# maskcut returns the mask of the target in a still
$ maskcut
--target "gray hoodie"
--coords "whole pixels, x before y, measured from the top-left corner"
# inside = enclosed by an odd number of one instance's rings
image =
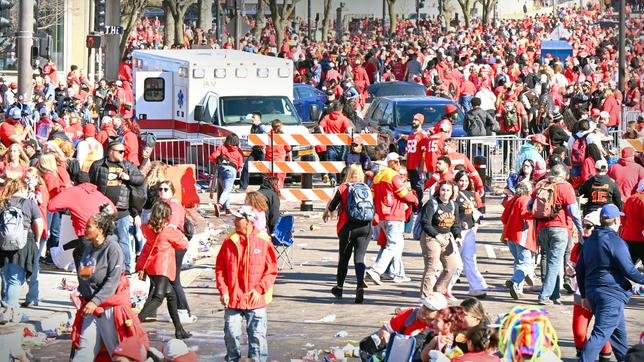
[[[85,245],[81,257],[75,261],[79,283],[78,290],[82,298],[93,302],[98,306],[108,298],[114,295],[118,286],[121,274],[124,272],[124,257],[116,235],[108,235],[102,245],[94,248],[93,244]],[[95,263],[91,275],[86,278],[81,277],[81,264],[93,258]]]

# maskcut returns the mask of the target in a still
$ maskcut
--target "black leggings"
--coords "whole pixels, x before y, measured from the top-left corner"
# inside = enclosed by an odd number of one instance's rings
[[[154,313],[166,298],[168,310],[176,332],[183,331],[177,308],[177,298],[174,290],[171,286],[171,282],[167,277],[158,275],[159,276],[150,275],[151,289],[150,293],[143,307],[138,316],[140,320],[144,320]]]
[[[357,284],[359,286],[363,285],[365,271],[366,267],[364,261],[366,252],[371,236],[371,222],[361,223],[353,223],[349,222],[343,226],[339,236],[339,259],[337,269],[337,286],[342,288],[348,271],[348,264],[352,254],[354,255],[354,261]]]
[[[185,293],[182,287],[180,279],[181,269],[183,259],[188,249],[175,249],[176,269],[176,278],[171,284],[173,288],[177,298],[177,309],[181,310],[186,309],[190,315],[190,311]]]

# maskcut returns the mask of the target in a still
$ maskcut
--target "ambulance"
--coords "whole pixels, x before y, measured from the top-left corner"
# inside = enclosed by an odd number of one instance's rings
[[[134,87],[135,108],[141,129],[152,132],[160,139],[206,140],[215,137],[224,137],[233,132],[240,137],[243,149],[248,149],[246,142],[250,129],[252,112],[261,112],[264,125],[275,119],[282,120],[284,133],[295,134],[310,133],[304,126],[293,104],[293,64],[291,60],[232,50],[188,49],[171,50],[134,50],[132,60]],[[310,151],[310,147],[295,147],[294,151],[306,149]]]

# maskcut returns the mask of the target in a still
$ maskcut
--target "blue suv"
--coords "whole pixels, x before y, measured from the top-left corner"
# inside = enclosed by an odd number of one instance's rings
[[[375,98],[370,106],[365,116],[365,122],[362,128],[367,128],[373,132],[378,132],[382,141],[390,144],[401,136],[411,133],[411,122],[414,114],[421,113],[426,117],[422,128],[426,130],[432,127],[443,118],[445,112],[445,108],[449,103],[457,106],[459,115],[457,120],[453,124],[452,137],[465,137],[466,133],[463,129],[463,124],[464,114],[459,106],[454,101],[444,98],[427,96],[419,97],[397,96]],[[398,145],[398,150],[403,150],[407,142],[402,141]]]
[[[293,87],[293,102],[298,114],[302,120],[305,126],[317,123],[327,100],[327,96],[320,90],[308,84],[295,83]]]

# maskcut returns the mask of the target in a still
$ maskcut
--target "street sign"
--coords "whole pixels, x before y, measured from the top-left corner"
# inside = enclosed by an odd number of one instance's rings
[[[105,29],[104,34],[123,34],[123,30],[124,30],[122,26],[105,26]]]

